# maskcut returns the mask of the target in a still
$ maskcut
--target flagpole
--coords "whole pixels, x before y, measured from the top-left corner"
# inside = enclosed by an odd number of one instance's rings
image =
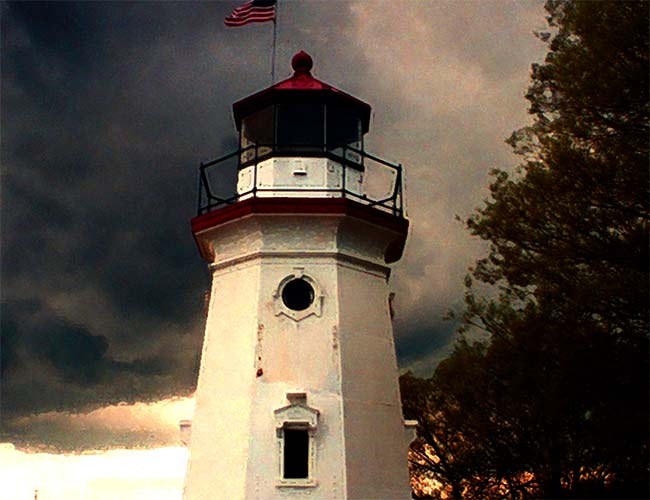
[[[273,21],[273,38],[272,45],[271,80],[271,85],[275,84],[275,74],[276,58],[277,24],[277,20],[279,8],[279,1],[276,1],[275,11],[275,15]]]

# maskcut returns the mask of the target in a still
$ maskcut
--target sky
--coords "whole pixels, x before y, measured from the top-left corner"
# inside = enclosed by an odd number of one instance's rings
[[[0,125],[1,181],[0,327],[2,332],[0,422],[0,457],[69,458],[62,467],[73,467],[75,454],[92,450],[141,448],[138,454],[178,446],[176,420],[190,417],[204,324],[203,301],[210,277],[191,236],[189,222],[196,210],[196,173],[199,162],[215,158],[237,148],[231,103],[270,85],[271,23],[226,29],[221,21],[239,2],[24,2],[0,4],[2,36]],[[518,161],[503,140],[530,121],[525,96],[532,62],[541,62],[547,49],[532,33],[546,28],[542,0],[428,1],[285,1],[279,7],[276,80],[291,77],[290,58],[301,49],[314,58],[313,75],[371,104],[373,111],[365,149],[376,156],[405,165],[407,214],[412,226],[403,259],[394,266],[390,287],[396,292],[394,325],[399,366],[427,377],[449,352],[456,324],[443,319],[448,310],[462,308],[463,278],[475,260],[485,253],[485,244],[470,236],[462,223],[487,197],[491,168],[513,169]],[[182,448],[175,448],[180,465],[184,463]]]

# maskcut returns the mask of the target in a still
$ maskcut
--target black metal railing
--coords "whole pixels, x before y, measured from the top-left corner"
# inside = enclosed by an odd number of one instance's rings
[[[403,218],[403,195],[402,168],[401,164],[393,164],[363,151],[346,145],[340,147],[305,145],[279,145],[253,144],[211,161],[200,164],[198,184],[198,214],[200,215],[252,197],[267,197],[271,193],[275,193],[295,196],[301,193],[308,193],[311,198],[314,193],[321,193],[326,196],[348,198]],[[285,187],[260,187],[258,172],[261,162],[273,157],[326,157],[340,165],[338,172],[340,179],[337,187],[315,187],[307,186]],[[251,188],[245,192],[238,193],[232,182],[237,176],[237,171],[252,167],[252,177]],[[351,190],[349,184],[349,174],[362,176],[361,191]]]

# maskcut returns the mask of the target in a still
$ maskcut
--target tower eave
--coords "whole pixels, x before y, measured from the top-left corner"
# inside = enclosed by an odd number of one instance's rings
[[[233,113],[236,129],[241,130],[242,121],[245,117],[270,105],[289,102],[301,97],[306,97],[315,102],[330,102],[343,105],[358,115],[361,120],[363,133],[367,133],[369,129],[370,118],[372,109],[370,105],[336,88],[314,79],[311,87],[305,84],[298,85],[292,78],[233,103]]]
[[[201,257],[208,262],[212,262],[215,256],[210,244],[210,234],[216,229],[225,225],[251,216],[262,215],[293,215],[302,216],[317,215],[346,216],[361,220],[372,225],[387,229],[395,233],[395,238],[387,248],[384,257],[386,264],[394,263],[401,258],[407,237],[409,225],[409,220],[346,198],[290,198],[282,197],[265,198],[257,197],[238,202],[227,207],[194,217],[191,221],[192,232]]]
[[[311,71],[313,64],[312,58],[305,51],[301,51],[292,58],[292,66],[295,72],[290,78],[286,79],[252,95],[240,100],[233,104],[233,110],[237,131],[241,130],[242,119],[247,116],[269,105],[290,101],[294,101],[301,96],[315,102],[332,102],[342,104],[352,112],[357,114],[361,121],[364,134],[368,132],[371,109],[370,105],[347,93],[313,77]]]

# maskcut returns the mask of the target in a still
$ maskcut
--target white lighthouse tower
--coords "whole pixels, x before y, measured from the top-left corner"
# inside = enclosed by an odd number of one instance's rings
[[[371,106],[311,76],[312,57],[301,51],[292,58],[294,76],[233,104],[240,145],[237,152],[200,166],[199,215],[192,220],[192,230],[201,254],[212,272],[212,284],[190,442],[190,456],[184,491],[184,500],[295,499],[410,499],[407,452],[414,424],[403,422],[389,300],[389,265],[401,257],[409,226],[402,211],[402,168],[365,153],[362,138],[368,130]],[[238,172],[236,195],[230,198],[215,195],[216,182],[234,161]]]

